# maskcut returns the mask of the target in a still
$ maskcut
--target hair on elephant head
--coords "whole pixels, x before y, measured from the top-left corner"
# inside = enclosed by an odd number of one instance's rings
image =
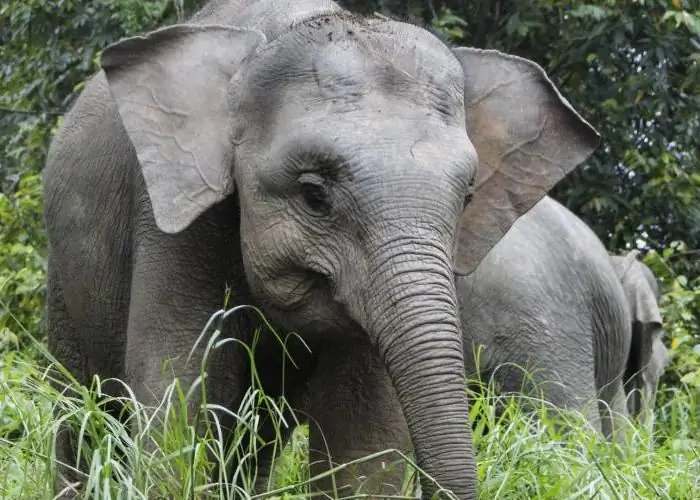
[[[632,341],[625,374],[625,389],[628,396],[628,408],[631,415],[642,417],[643,410],[653,408],[656,387],[665,367],[668,363],[668,351],[662,341],[664,333],[662,318],[659,307],[660,293],[657,281],[651,270],[638,259],[639,251],[632,251],[624,256],[612,256],[611,260],[623,286],[627,299],[632,320]]]
[[[383,361],[403,407],[419,465],[462,499],[474,495],[473,453],[469,439],[467,403],[463,385],[464,369],[453,270],[468,274],[517,219],[543,197],[552,186],[591,154],[600,141],[597,132],[568,104],[538,64],[492,50],[447,47],[427,31],[404,23],[353,16],[330,1],[304,2],[216,2],[192,24],[175,25],[113,44],[102,53],[102,68],[147,191],[147,212],[159,230],[142,239],[154,244],[165,261],[173,265],[155,240],[186,241],[194,227],[216,233],[239,220],[241,259],[248,287],[273,323],[311,338],[340,338],[353,332],[366,336]],[[215,209],[235,194],[238,214],[214,218]],[[140,246],[134,266],[147,269],[149,258]],[[213,256],[207,245],[192,243],[188,248],[201,248],[200,262]],[[200,272],[196,287],[207,281]],[[193,272],[177,274],[183,282]],[[128,328],[137,328],[133,313]],[[434,487],[425,483],[425,495]]]

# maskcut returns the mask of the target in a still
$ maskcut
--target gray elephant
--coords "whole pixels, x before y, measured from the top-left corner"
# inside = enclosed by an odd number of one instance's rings
[[[599,239],[585,223],[553,198],[545,197],[517,222],[480,264],[472,275],[456,279],[463,323],[465,362],[469,375],[493,379],[503,392],[540,391],[546,400],[557,407],[581,410],[588,415],[593,426],[607,436],[611,436],[614,421],[610,408],[624,417],[629,414],[636,416],[641,410],[637,396],[630,395],[629,411],[624,401],[633,387],[647,395],[653,394],[666,351],[660,340],[662,325],[657,301],[658,289],[650,271],[631,254],[625,257],[611,257]],[[598,398],[603,402],[597,407],[591,404]],[[648,365],[653,357],[657,366]]]
[[[476,484],[464,381],[462,342],[453,272],[469,273],[517,219],[598,146],[600,136],[563,98],[541,68],[529,61],[495,51],[447,47],[427,31],[404,23],[354,16],[330,1],[214,0],[187,22],[113,44],[102,53],[102,70],[88,83],[52,142],[45,171],[46,222],[48,233],[48,323],[50,351],[84,384],[94,375],[126,379],[140,401],[149,405],[163,394],[162,366],[166,359],[185,387],[197,377],[204,346],[187,362],[187,356],[204,324],[229,287],[233,303],[259,306],[277,331],[296,331],[312,351],[289,345],[297,367],[284,363],[281,348],[272,335],[264,335],[256,351],[256,366],[269,396],[283,394],[325,433],[310,429],[311,450],[323,450],[314,471],[386,448],[401,438],[393,423],[405,416],[419,466],[460,499],[475,498]],[[208,365],[207,402],[236,409],[249,381],[245,352],[230,341],[215,351]],[[225,337],[248,341],[260,320],[250,314],[225,323]],[[57,445],[58,459],[75,465],[75,452],[68,431]],[[473,187],[477,165],[486,180]],[[424,494],[435,493],[435,484],[423,482]],[[393,390],[400,403],[400,411],[391,405]],[[223,413],[222,425],[234,425]]]
[[[632,251],[624,256],[610,256],[613,266],[622,284],[629,306],[632,322],[632,342],[624,377],[625,389],[629,414],[638,418],[643,422],[647,421],[653,408],[658,382],[669,361],[669,353],[663,342],[664,331],[661,313],[659,308],[660,290],[658,283],[652,271],[643,263],[636,259],[640,252]]]

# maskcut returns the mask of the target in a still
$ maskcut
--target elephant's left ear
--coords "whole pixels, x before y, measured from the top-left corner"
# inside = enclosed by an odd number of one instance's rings
[[[491,249],[506,233],[515,221],[543,198],[554,185],[588,157],[599,145],[600,137],[596,130],[580,116],[560,93],[541,67],[529,60],[495,51],[456,47],[453,52],[463,67],[465,78],[465,104],[467,132],[476,149],[479,159],[479,170],[474,194],[461,219],[454,262],[455,273],[464,275],[471,273]]]

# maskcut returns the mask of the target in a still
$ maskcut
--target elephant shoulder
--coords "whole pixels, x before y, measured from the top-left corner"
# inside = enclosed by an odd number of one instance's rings
[[[112,262],[121,269],[123,259],[105,260],[105,255],[128,255],[127,247],[131,237],[132,177],[137,161],[134,150],[121,123],[116,107],[108,90],[104,73],[100,72],[89,81],[65,118],[51,144],[44,172],[45,223],[52,255],[52,264],[65,281],[81,275],[85,281],[96,280],[101,274],[115,276],[104,268],[106,262]]]
[[[87,173],[83,161],[101,159],[102,163],[112,158],[122,157],[134,151],[121,122],[116,105],[110,93],[104,71],[100,71],[91,78],[66,115],[52,141],[47,155],[46,174],[49,181],[77,171],[82,175]]]
[[[109,92],[104,72],[98,72],[88,83],[66,116],[51,143],[44,171],[44,193],[49,230],[52,221],[67,217],[88,217],[105,212],[106,202],[117,197],[123,200],[130,174],[137,162],[134,149],[121,122],[116,106]]]

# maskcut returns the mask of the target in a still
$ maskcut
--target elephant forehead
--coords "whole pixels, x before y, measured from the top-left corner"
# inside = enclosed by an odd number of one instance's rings
[[[331,99],[342,99],[348,102],[355,102],[360,100],[364,94],[370,90],[369,77],[373,71],[368,62],[367,58],[363,57],[355,47],[334,44],[323,48],[316,54],[311,63],[311,72],[316,86],[324,98]]]
[[[333,100],[340,106],[359,102],[370,93],[401,98],[429,108],[446,118],[454,118],[461,113],[463,103],[458,80],[447,78],[444,68],[434,73],[426,69],[424,51],[419,48],[420,44],[414,41],[407,47],[397,43],[391,46],[371,47],[363,46],[359,43],[332,44],[321,48],[313,57],[310,72],[316,85],[309,88],[314,93],[317,89],[322,98]]]
[[[368,37],[376,54],[394,69],[393,76],[401,75],[408,81],[418,82],[444,88],[456,97],[462,99],[464,90],[464,73],[461,65],[450,49],[433,35],[424,29],[409,24],[396,22],[386,23],[374,20],[368,21],[374,30]]]
[[[463,121],[463,78],[461,67],[448,48],[426,31],[404,27],[399,23],[341,22],[335,22],[314,27],[311,34],[309,26],[278,39],[252,69],[255,74],[248,87],[254,94],[258,107],[264,102],[271,112],[294,100],[303,99],[325,105],[331,102],[334,106],[327,111],[354,109],[370,96],[382,96],[396,98],[430,110],[447,122]]]

